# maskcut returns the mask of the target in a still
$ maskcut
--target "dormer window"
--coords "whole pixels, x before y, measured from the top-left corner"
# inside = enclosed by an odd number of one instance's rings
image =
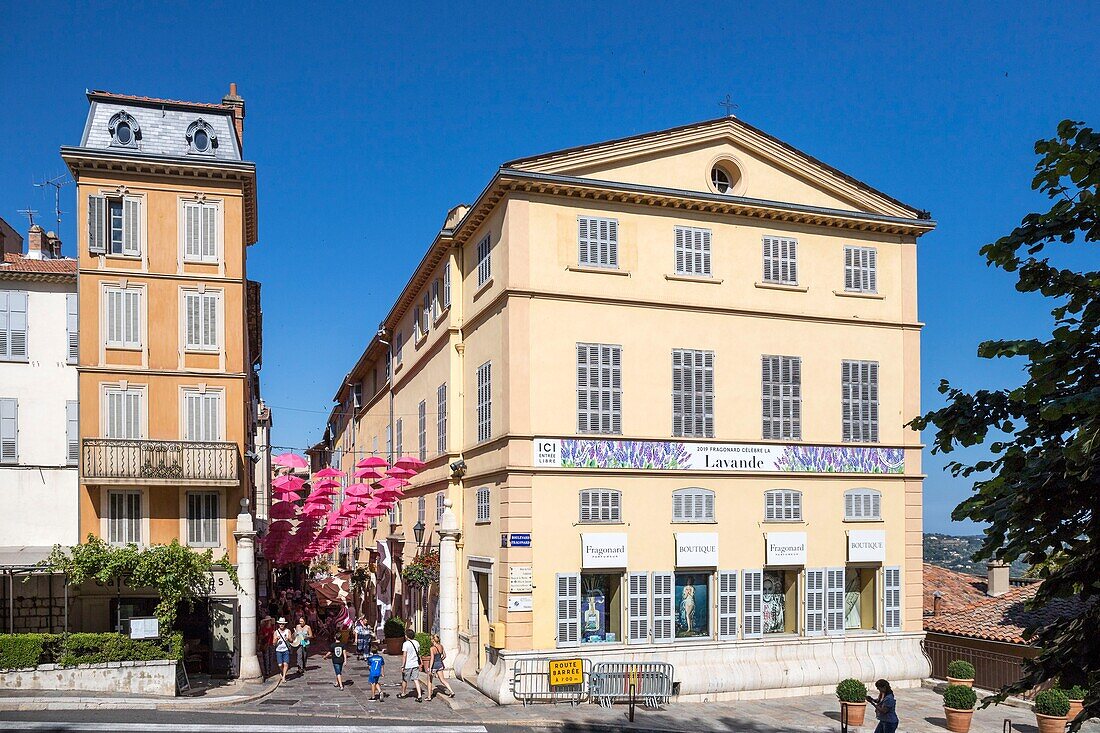
[[[109,120],[108,129],[112,139],[111,145],[125,147],[136,147],[141,135],[138,123],[132,116],[125,111],[119,111]]]
[[[191,153],[207,155],[213,154],[214,150],[217,146],[217,137],[214,132],[212,127],[204,120],[200,118],[196,120],[187,128],[186,137]]]

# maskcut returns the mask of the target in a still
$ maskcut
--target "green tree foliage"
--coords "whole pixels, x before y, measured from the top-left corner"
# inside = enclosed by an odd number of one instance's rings
[[[78,585],[88,580],[96,580],[108,586],[122,580],[132,587],[151,587],[159,593],[160,600],[154,612],[164,633],[175,624],[178,604],[207,596],[210,589],[210,572],[220,569],[227,573],[235,587],[240,587],[236,571],[225,554],[219,561],[213,561],[213,550],[196,552],[174,540],[169,545],[153,545],[146,548],[140,548],[132,544],[125,546],[113,546],[89,533],[86,543],[67,548],[56,545],[47,559],[40,564],[51,571],[65,573],[70,583]]]
[[[1014,388],[967,393],[942,380],[939,389],[948,404],[911,422],[918,429],[936,426],[932,452],[949,453],[957,447],[980,445],[992,434],[989,458],[970,465],[954,460],[947,467],[954,476],[974,477],[974,493],[954,510],[952,518],[983,523],[989,527],[976,559],[997,559],[1009,562],[1022,557],[1039,566],[1038,575],[1043,581],[1032,604],[1038,608],[1061,598],[1081,597],[1085,612],[1026,631],[1028,640],[1043,650],[1035,659],[1025,661],[1023,679],[1004,689],[998,698],[1058,678],[1087,687],[1086,715],[1100,716],[1100,566],[1100,270],[1078,272],[1052,264],[1049,254],[1080,252],[1095,264],[1100,233],[1100,135],[1081,123],[1066,120],[1059,125],[1056,137],[1035,143],[1039,160],[1033,188],[1046,194],[1053,202],[1046,212],[1028,214],[1011,233],[980,249],[988,264],[1015,275],[1017,291],[1040,294],[1052,300],[1052,338],[986,341],[977,350],[981,358],[1017,358],[1026,360],[1026,382]]]

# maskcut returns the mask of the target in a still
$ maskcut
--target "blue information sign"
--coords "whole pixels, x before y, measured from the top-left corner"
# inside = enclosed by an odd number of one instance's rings
[[[512,533],[510,536],[510,547],[531,547],[531,533]]]

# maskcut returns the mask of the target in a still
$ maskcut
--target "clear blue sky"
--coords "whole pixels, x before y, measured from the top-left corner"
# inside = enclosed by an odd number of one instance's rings
[[[250,251],[250,276],[263,282],[265,329],[263,393],[275,410],[275,443],[302,447],[318,439],[336,384],[358,355],[452,205],[473,200],[500,163],[511,158],[713,118],[723,112],[716,102],[729,92],[745,120],[910,204],[931,210],[940,228],[920,241],[920,314],[923,321],[924,406],[939,405],[935,387],[942,376],[968,388],[1016,379],[1016,368],[977,360],[974,346],[983,338],[1040,334],[1048,316],[1041,299],[1015,294],[1009,277],[987,269],[976,251],[1043,202],[1030,189],[1034,139],[1052,134],[1058,121],[1069,116],[1100,125],[1098,4],[838,3],[812,11],[802,3],[721,3],[697,11],[676,3],[601,3],[597,10],[555,3],[370,7],[365,3],[305,7],[298,3],[7,3],[3,10],[5,37],[0,47],[0,216],[24,229],[18,210],[30,205],[51,220],[52,201],[31,180],[63,172],[58,146],[78,143],[87,110],[85,88],[216,102],[235,80],[247,102],[245,153],[259,169],[260,243]],[[970,487],[941,473],[942,458],[926,456],[926,530],[973,531],[949,521],[950,510]],[[69,255],[75,251],[71,212],[60,228]],[[75,208],[70,186],[62,209]]]

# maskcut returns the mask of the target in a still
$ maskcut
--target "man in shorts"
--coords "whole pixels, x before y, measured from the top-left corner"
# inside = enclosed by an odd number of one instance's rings
[[[283,617],[278,618],[278,627],[274,633],[274,646],[277,666],[281,668],[281,682],[286,682],[290,656],[290,650],[292,634],[287,627],[287,620]]]
[[[377,643],[371,644],[370,654],[366,659],[368,667],[368,681],[371,686],[372,701],[380,701],[388,695],[382,692],[381,687],[381,680],[384,675],[385,658],[379,653],[379,647]]]
[[[403,660],[403,671],[400,697],[406,698],[412,695],[408,691],[408,683],[415,683],[418,704],[423,702],[423,698],[420,679],[420,653],[419,646],[415,639],[415,632],[409,627],[406,631],[406,639],[402,646]]]

